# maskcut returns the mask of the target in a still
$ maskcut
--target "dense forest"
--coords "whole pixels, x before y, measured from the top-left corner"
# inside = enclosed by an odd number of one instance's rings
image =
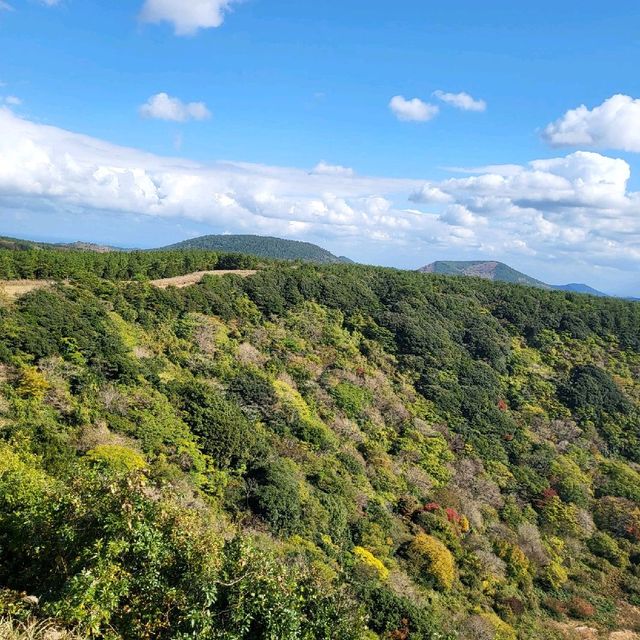
[[[281,260],[300,260],[322,264],[341,263],[350,263],[350,259],[336,256],[316,244],[274,237],[254,235],[206,235],[183,241],[165,248],[165,250],[190,250],[195,249],[224,252],[248,254],[256,256]]]
[[[0,278],[45,278],[59,282],[15,299],[0,299],[0,617],[8,626],[39,622],[81,638],[255,640],[495,640],[579,638],[583,628],[607,638],[612,631],[640,629],[640,304],[486,281],[342,264],[315,265],[195,251],[104,253],[0,250]],[[208,276],[199,284],[179,290],[154,288],[147,280],[213,268],[258,268],[255,276]]]

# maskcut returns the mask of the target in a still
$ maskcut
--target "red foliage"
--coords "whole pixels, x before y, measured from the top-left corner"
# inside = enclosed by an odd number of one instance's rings
[[[430,502],[425,505],[424,508],[425,511],[432,512],[437,511],[441,509],[441,505],[435,502]]]
[[[630,525],[625,528],[626,533],[630,536],[636,540],[640,542],[640,527],[634,525]]]
[[[500,399],[498,402],[497,406],[500,411],[507,411],[508,407],[508,406],[505,400],[504,399]]]
[[[461,519],[461,515],[454,509],[450,507],[445,510],[446,516],[449,522],[453,524],[459,524]]]

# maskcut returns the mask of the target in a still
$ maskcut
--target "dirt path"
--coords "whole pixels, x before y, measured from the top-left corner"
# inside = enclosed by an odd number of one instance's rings
[[[230,274],[234,274],[242,277],[246,277],[256,274],[257,270],[215,270],[211,271],[206,271],[196,272],[180,276],[169,278],[154,280],[149,282],[154,286],[163,289],[173,286],[179,288],[187,287],[200,282],[204,276],[209,275],[220,276]]]

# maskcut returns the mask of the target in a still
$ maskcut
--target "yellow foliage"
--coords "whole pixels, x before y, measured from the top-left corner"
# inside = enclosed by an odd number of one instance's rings
[[[18,394],[22,397],[26,398],[41,399],[45,396],[49,388],[49,384],[36,367],[30,366],[23,366],[20,372],[18,387]]]
[[[515,629],[505,622],[498,616],[492,612],[490,613],[482,613],[481,617],[493,627],[495,634],[492,640],[517,640],[517,635]]]
[[[543,577],[546,583],[554,589],[558,589],[568,581],[568,574],[565,568],[557,561],[552,561],[544,570]]]
[[[306,441],[329,441],[333,439],[333,434],[325,425],[311,408],[299,392],[285,381],[281,380],[275,380],[273,384],[276,395],[280,402],[281,408],[289,420],[293,422],[299,421],[308,433],[303,439],[312,438]]]
[[[353,551],[359,563],[376,574],[377,577],[382,581],[386,581],[389,576],[389,571],[382,562],[366,549],[357,545]]]
[[[137,452],[127,447],[119,445],[106,445],[99,445],[87,452],[87,458],[91,461],[110,470],[118,472],[130,472],[143,470],[147,465],[143,457]]]
[[[455,561],[450,551],[440,540],[424,533],[420,533],[414,538],[409,547],[409,558],[417,569],[426,573],[435,580],[438,586],[443,589],[447,590],[452,587],[456,574]]]

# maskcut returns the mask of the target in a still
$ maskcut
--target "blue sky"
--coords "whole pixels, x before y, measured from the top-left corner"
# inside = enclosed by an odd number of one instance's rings
[[[103,204],[58,169],[49,169],[47,185],[26,186],[13,169],[3,178],[0,154],[0,233],[55,239],[86,239],[132,246],[152,246],[207,232],[259,232],[311,240],[360,260],[412,268],[438,258],[497,258],[548,280],[583,280],[618,293],[640,293],[636,276],[640,260],[640,226],[635,215],[639,181],[640,91],[640,5],[627,1],[449,2],[352,0],[316,2],[273,0],[102,0],[2,0],[0,7],[0,91],[4,104],[4,125],[16,139],[4,155],[36,138],[55,168],[55,158],[73,157],[82,167],[110,165],[150,177],[150,182],[168,191],[170,157],[180,157],[177,173],[184,179],[191,161],[198,163],[198,181],[219,187],[201,190],[197,201],[182,187],[161,200],[163,207],[134,204],[125,188]],[[399,119],[389,105],[395,95],[440,109],[427,121]],[[467,95],[486,104],[485,110],[463,110],[435,96],[435,91]],[[147,101],[165,92],[183,121],[167,120],[160,103]],[[319,169],[315,179],[304,177],[321,162],[350,171]],[[95,158],[89,140],[114,145]],[[212,27],[203,16],[218,8],[222,24]],[[534,168],[529,162],[568,157],[565,162]],[[508,169],[494,169],[492,165],[519,165],[520,178]],[[10,161],[30,170],[24,153]],[[206,110],[193,117],[187,105],[196,103]],[[220,161],[231,161],[233,170],[220,173]],[[564,115],[586,104],[587,114]],[[188,28],[175,22],[192,13]],[[479,169],[470,173],[452,172],[450,168]],[[620,93],[627,101],[605,102]],[[62,184],[51,188],[51,172]]]

